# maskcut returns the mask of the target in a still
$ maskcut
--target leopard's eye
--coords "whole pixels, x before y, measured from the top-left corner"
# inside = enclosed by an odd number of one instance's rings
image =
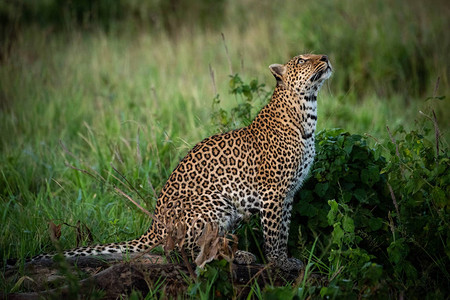
[[[302,64],[306,62],[304,61],[306,60],[299,58],[297,62],[298,64]]]

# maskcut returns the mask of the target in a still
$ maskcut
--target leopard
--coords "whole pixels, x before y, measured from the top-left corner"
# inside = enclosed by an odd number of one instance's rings
[[[317,121],[317,95],[324,82],[331,76],[333,70],[327,55],[304,54],[293,57],[286,64],[273,64],[268,67],[277,82],[270,101],[263,107],[248,126],[208,137],[195,145],[177,165],[162,188],[157,198],[154,214],[154,219],[147,231],[136,239],[123,242],[81,247],[64,251],[64,257],[103,255],[101,254],[142,252],[162,242],[168,236],[168,229],[163,222],[169,217],[175,220],[183,218],[186,229],[184,233],[183,247],[188,250],[197,249],[196,240],[207,224],[216,224],[222,234],[228,232],[253,215],[259,215],[264,240],[263,247],[267,261],[283,271],[300,271],[304,266],[300,259],[288,257],[287,244],[294,196],[307,177],[315,157],[315,133]],[[251,263],[255,258],[253,254],[238,250],[235,257],[238,263]],[[42,254],[32,259],[50,258],[52,254]]]

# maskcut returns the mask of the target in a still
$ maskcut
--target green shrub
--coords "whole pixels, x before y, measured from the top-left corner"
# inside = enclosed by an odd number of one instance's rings
[[[448,232],[450,217],[449,209],[450,189],[450,166],[448,149],[442,150],[436,156],[435,145],[422,134],[415,131],[407,133],[399,128],[397,141],[388,141],[385,146],[370,147],[366,137],[350,134],[341,130],[328,130],[317,133],[317,154],[310,178],[298,194],[294,205],[289,248],[295,253],[306,257],[308,248],[318,236],[322,246],[320,258],[328,261],[328,276],[335,279],[322,292],[322,296],[337,292],[332,287],[337,287],[340,293],[347,296],[365,291],[387,292],[389,287],[408,291],[408,296],[433,294],[443,296],[448,290],[450,277],[448,272],[450,239]],[[307,246],[299,250],[298,244]]]
[[[215,131],[228,131],[237,128],[248,126],[253,120],[262,104],[267,102],[271,94],[265,90],[265,84],[260,84],[257,79],[250,80],[250,83],[245,83],[243,79],[237,74],[230,76],[229,86],[230,88],[230,94],[234,95],[237,105],[228,111],[220,107],[221,102],[219,94],[213,100],[213,111],[211,115],[211,123]]]

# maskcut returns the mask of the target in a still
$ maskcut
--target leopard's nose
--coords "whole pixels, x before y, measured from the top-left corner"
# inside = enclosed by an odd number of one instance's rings
[[[327,55],[323,55],[320,60],[321,61],[327,62],[328,60],[328,59]]]

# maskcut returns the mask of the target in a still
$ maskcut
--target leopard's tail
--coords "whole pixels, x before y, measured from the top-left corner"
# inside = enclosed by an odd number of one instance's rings
[[[155,236],[151,227],[147,232],[138,238],[133,240],[122,242],[104,244],[100,244],[89,246],[84,246],[62,251],[62,255],[66,258],[82,257],[89,256],[97,256],[119,254],[127,254],[143,252],[158,245],[159,243]],[[25,260],[25,263],[34,263],[46,260],[52,260],[58,253],[44,253]],[[6,268],[13,268],[17,263],[18,259],[8,259],[6,262]]]

